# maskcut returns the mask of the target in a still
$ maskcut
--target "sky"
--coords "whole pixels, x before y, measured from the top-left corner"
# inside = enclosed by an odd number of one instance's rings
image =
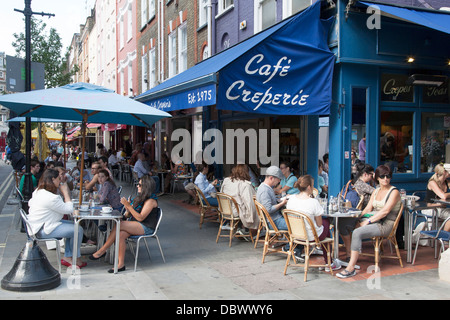
[[[34,15],[34,17],[41,19],[47,24],[46,31],[49,32],[50,28],[54,28],[61,37],[63,46],[62,50],[62,54],[66,53],[66,49],[70,44],[74,33],[79,33],[80,29],[80,24],[84,24],[88,15],[95,4],[95,0],[31,0],[31,8],[33,12],[42,12],[55,14],[55,16],[49,18],[46,16]],[[25,28],[24,15],[20,12],[13,11],[15,9],[24,10],[25,4],[25,0],[2,0],[0,15],[0,52],[4,52],[8,55],[15,56],[15,51],[11,44],[15,39],[13,35],[15,33],[25,32]]]

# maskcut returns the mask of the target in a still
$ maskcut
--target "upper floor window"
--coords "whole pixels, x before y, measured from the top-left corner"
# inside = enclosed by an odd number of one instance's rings
[[[146,24],[148,20],[148,14],[147,16],[148,8],[148,0],[141,0],[141,28],[143,28]]]
[[[199,26],[202,26],[206,24],[207,22],[207,8],[208,0],[198,0],[199,2]]]
[[[255,10],[254,9],[255,14],[255,18],[254,31],[256,33],[268,28],[273,25],[277,22],[277,15],[276,0],[254,0]]]
[[[295,14],[305,9],[311,5],[314,1],[315,0],[283,0],[283,19]]]
[[[179,74],[187,69],[187,30],[186,23],[185,23],[178,28],[179,44],[178,43],[179,49],[178,53],[179,57],[178,59],[179,63]]]
[[[234,0],[218,0],[218,14],[220,14],[230,7],[234,5]]]
[[[169,36],[168,41],[169,61],[169,77],[171,77],[177,74],[177,50],[176,52],[177,46],[177,34],[176,32],[172,32]]]

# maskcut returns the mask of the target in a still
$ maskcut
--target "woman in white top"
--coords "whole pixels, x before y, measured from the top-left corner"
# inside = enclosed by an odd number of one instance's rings
[[[300,177],[293,186],[301,192],[295,195],[290,195],[287,203],[286,208],[292,210],[296,210],[309,216],[313,223],[316,232],[320,241],[330,236],[329,229],[330,224],[328,218],[322,218],[323,213],[323,209],[318,200],[314,198],[313,194],[314,186],[314,180],[311,175],[305,175]],[[309,240],[314,240],[314,235],[309,225],[307,223],[306,228]],[[341,268],[340,264],[333,262],[331,266],[334,271]],[[327,251],[322,247],[324,261],[328,264],[327,255]]]
[[[37,189],[33,192],[32,197],[29,202],[29,212],[28,219],[30,223],[30,233],[35,234],[40,237],[65,238],[65,251],[64,258],[60,261],[64,266],[72,266],[72,255],[74,232],[74,226],[73,222],[66,220],[62,220],[65,214],[71,214],[74,208],[70,196],[69,189],[66,183],[61,183],[61,178],[57,169],[47,169],[43,174],[39,182]],[[80,226],[78,237],[78,255],[76,263],[79,268],[86,266],[86,263],[81,261],[80,256],[80,247],[83,236],[83,230]],[[61,193],[63,198],[58,194],[58,188]]]

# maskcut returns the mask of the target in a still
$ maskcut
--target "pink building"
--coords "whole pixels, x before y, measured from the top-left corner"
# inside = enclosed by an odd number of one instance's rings
[[[116,7],[117,17],[117,23],[116,28],[117,32],[116,36],[117,60],[117,93],[127,96],[133,96],[137,94],[138,90],[137,52],[137,8],[136,4],[137,0],[119,0]]]

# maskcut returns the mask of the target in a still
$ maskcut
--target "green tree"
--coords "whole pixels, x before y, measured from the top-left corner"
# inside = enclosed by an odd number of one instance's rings
[[[31,61],[45,64],[45,87],[50,88],[64,85],[71,82],[71,76],[78,72],[78,66],[75,66],[72,70],[68,70],[67,66],[68,50],[64,56],[62,54],[62,45],[61,38],[55,28],[50,28],[50,32],[46,32],[47,25],[41,20],[31,17]],[[12,45],[16,51],[16,57],[25,59],[25,35],[23,31],[19,34],[13,34],[16,40]]]

